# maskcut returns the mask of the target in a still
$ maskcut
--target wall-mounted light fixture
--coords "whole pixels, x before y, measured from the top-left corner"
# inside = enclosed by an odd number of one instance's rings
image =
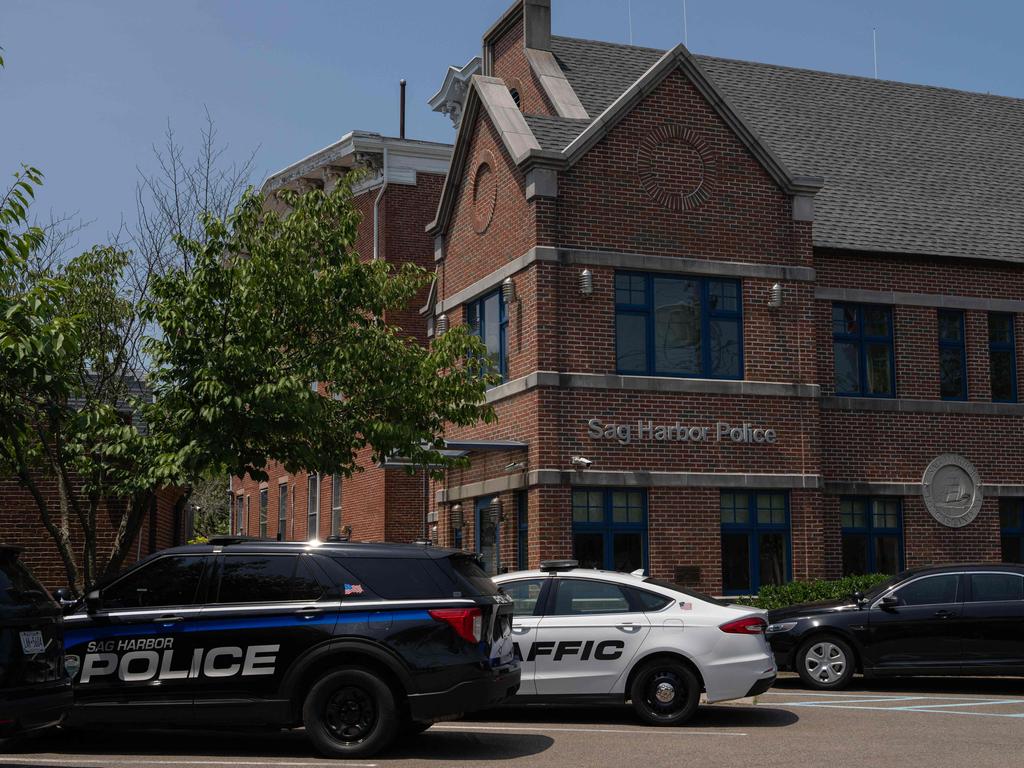
[[[455,503],[457,504],[452,505],[450,511],[450,519],[453,530],[461,530],[464,525],[464,518],[462,504]]]
[[[502,283],[501,286],[504,303],[508,306],[516,301],[516,287],[514,282],[511,277],[507,277]]]
[[[448,331],[449,323],[448,316],[443,313],[436,318],[436,335],[439,336],[444,335]]]
[[[499,497],[494,497],[488,506],[488,511],[491,523],[496,525],[504,521],[503,509],[503,505]]]
[[[593,272],[589,269],[583,269],[579,276],[579,289],[581,294],[586,295],[591,295],[593,292]]]
[[[779,283],[775,283],[770,287],[768,305],[771,308],[778,308],[782,306],[783,302],[783,286]]]

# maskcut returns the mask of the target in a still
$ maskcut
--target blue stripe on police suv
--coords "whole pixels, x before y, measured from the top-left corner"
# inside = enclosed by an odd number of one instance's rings
[[[296,616],[276,616],[210,620],[197,619],[191,624],[185,624],[180,631],[187,633],[196,633],[218,631],[292,627],[343,623],[368,623],[402,621],[425,621],[431,618],[426,610],[408,610],[404,611],[367,612],[330,614],[320,617],[306,619]],[[158,620],[150,622],[125,626],[97,627],[67,630],[65,634],[65,647],[72,647],[88,641],[128,636],[147,636],[168,633],[168,628]]]

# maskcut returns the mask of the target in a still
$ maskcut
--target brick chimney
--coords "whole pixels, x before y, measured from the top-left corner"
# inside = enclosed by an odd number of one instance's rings
[[[551,51],[551,0],[523,0],[524,38],[524,46],[530,49]]]

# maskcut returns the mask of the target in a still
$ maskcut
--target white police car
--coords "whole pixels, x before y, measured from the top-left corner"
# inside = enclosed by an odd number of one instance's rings
[[[543,562],[540,570],[502,574],[493,579],[514,600],[513,637],[516,653],[521,659],[521,688],[512,703],[622,703],[628,699],[641,719],[653,725],[677,725],[693,716],[703,690],[709,703],[755,695],[769,689],[776,677],[775,660],[763,633],[767,625],[764,611],[726,603],[673,584],[643,577],[640,571],[630,574],[577,568],[574,561]]]

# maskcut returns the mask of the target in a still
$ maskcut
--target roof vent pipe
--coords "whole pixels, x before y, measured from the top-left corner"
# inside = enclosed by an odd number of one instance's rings
[[[405,79],[400,79],[400,126],[399,135],[401,139],[405,139],[406,135],[406,88],[407,84]]]

